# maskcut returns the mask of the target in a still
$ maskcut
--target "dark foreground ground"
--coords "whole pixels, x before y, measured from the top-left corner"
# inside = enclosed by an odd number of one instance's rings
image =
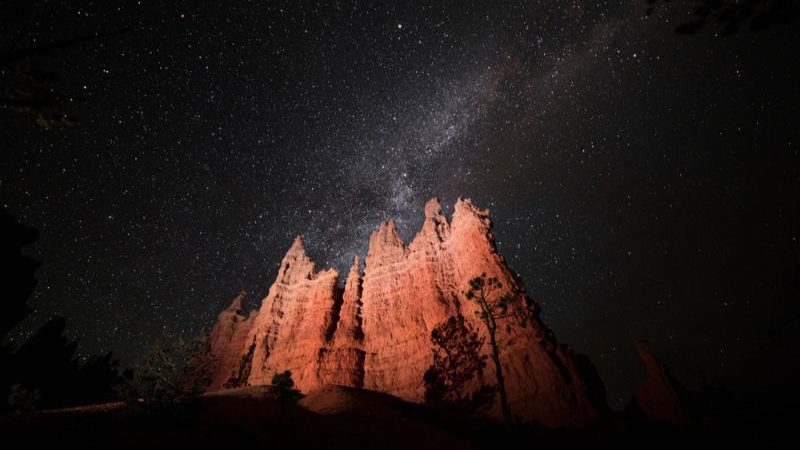
[[[784,424],[774,429],[750,428],[740,425],[723,431],[683,433],[654,426],[613,420],[596,429],[579,431],[556,431],[531,428],[519,428],[508,432],[495,423],[461,417],[439,411],[432,411],[382,394],[345,388],[331,387],[303,398],[298,404],[289,406],[281,416],[280,405],[268,388],[249,388],[205,396],[183,408],[152,411],[117,403],[18,416],[0,417],[0,448],[19,448],[173,448],[365,449],[485,449],[508,448],[554,449],[577,448],[800,448],[791,424]]]

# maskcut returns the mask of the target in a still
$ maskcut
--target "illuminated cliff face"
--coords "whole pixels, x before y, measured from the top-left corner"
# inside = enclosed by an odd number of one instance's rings
[[[468,200],[458,199],[451,222],[442,215],[438,200],[432,199],[426,205],[423,227],[408,246],[403,243],[392,221],[383,222],[371,235],[363,272],[357,257],[342,290],[335,269],[317,271],[304,251],[302,237],[297,237],[282,262],[276,280],[258,311],[245,318],[238,300],[220,316],[212,335],[212,350],[219,363],[212,390],[244,384],[269,384],[274,373],[290,370],[299,389],[308,392],[330,383],[384,392],[414,402],[424,402],[426,393],[425,373],[434,366],[434,355],[445,354],[431,335],[453,317],[475,340],[480,359],[489,359],[491,352],[487,330],[477,313],[479,308],[465,296],[471,279],[482,274],[500,280],[504,294],[508,292],[527,317],[525,325],[509,321],[498,328],[496,339],[512,415],[549,426],[580,425],[593,421],[597,417],[596,403],[589,399],[594,378],[568,347],[558,344],[552,333],[538,320],[538,309],[527,301],[521,282],[507,267],[494,245],[488,211],[478,209]],[[494,364],[483,364],[463,378],[455,388],[459,399],[497,385]],[[487,408],[491,415],[500,416],[498,400],[491,393]]]

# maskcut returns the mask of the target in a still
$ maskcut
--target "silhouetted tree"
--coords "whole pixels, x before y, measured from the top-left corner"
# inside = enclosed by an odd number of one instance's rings
[[[75,123],[75,119],[67,113],[66,106],[73,98],[58,91],[56,87],[60,79],[55,73],[46,70],[35,68],[25,64],[17,64],[2,72],[0,83],[0,106],[8,108],[22,115],[32,117],[37,124],[46,129],[61,129],[69,127]]]
[[[61,92],[57,88],[60,78],[55,72],[35,66],[33,60],[37,57],[47,56],[66,49],[79,46],[93,41],[126,33],[129,28],[107,32],[98,32],[86,35],[79,35],[21,48],[17,48],[24,33],[19,34],[13,42],[9,39],[5,40],[11,45],[0,47],[0,108],[7,108],[20,114],[32,117],[39,125],[47,129],[57,129],[69,127],[74,124],[74,118],[67,113],[67,104],[76,98]],[[8,34],[8,30],[3,30]]]
[[[81,393],[78,400],[82,403],[87,403],[91,404],[104,402],[119,399],[117,385],[121,380],[119,370],[119,362],[114,358],[112,352],[101,355],[90,355],[85,361],[80,364],[74,385],[74,389]]]
[[[39,389],[28,390],[21,384],[18,383],[11,386],[8,397],[8,409],[15,414],[27,413],[35,410],[38,406],[40,402],[41,394]]]
[[[62,317],[53,317],[29,339],[11,354],[4,371],[10,386],[17,386],[15,392],[9,392],[7,402],[12,407],[12,397],[19,398],[22,392],[37,393],[35,404],[27,400],[27,406],[39,409],[47,409],[108,401],[116,398],[113,387],[118,380],[117,363],[110,353],[102,356],[90,356],[83,363],[76,357],[77,341],[65,337],[66,323]]]
[[[90,357],[82,365],[75,356],[78,343],[65,337],[66,323],[63,318],[55,317],[46,322],[35,334],[20,346],[6,340],[7,334],[31,312],[27,302],[36,284],[35,271],[41,263],[21,253],[22,247],[33,243],[39,234],[36,230],[18,223],[15,218],[2,211],[0,217],[0,341],[0,409],[10,408],[20,412],[38,408],[54,408],[98,401],[106,401],[113,398],[112,385],[117,381],[116,362],[110,354],[99,357]]]
[[[121,388],[123,397],[131,403],[143,403],[147,406],[157,409],[185,402],[202,394],[212,381],[213,361],[210,355],[210,341],[208,332],[204,330],[198,335],[188,339],[180,336],[162,339],[155,344],[148,354],[141,359],[132,372],[127,372],[125,382]]]
[[[707,24],[715,23],[722,27],[720,35],[727,36],[735,33],[745,26],[752,31],[762,30],[777,25],[785,24],[800,17],[800,0],[695,0],[691,2],[693,18],[686,22],[679,24],[676,28],[676,32],[680,34],[693,34],[705,28]],[[671,0],[647,0],[647,15],[651,14],[654,10],[657,3],[669,3]]]
[[[287,370],[281,373],[276,373],[273,377],[271,382],[277,396],[280,406],[279,418],[282,418],[288,404],[297,400],[300,396],[300,391],[294,388],[294,380],[293,382],[291,371]]]
[[[469,281],[469,290],[465,292],[465,297],[479,306],[478,314],[488,331],[497,380],[497,388],[500,399],[502,413],[507,426],[512,425],[512,417],[507,398],[496,337],[496,333],[499,322],[504,321],[508,330],[512,324],[525,327],[530,315],[525,305],[515,300],[514,292],[502,292],[503,284],[495,277],[487,278],[485,272]]]
[[[469,381],[481,374],[486,365],[487,356],[479,354],[484,342],[475,330],[474,331],[461,315],[450,317],[447,321],[434,328],[431,333],[431,340],[434,345],[433,363],[424,375],[426,401],[434,405],[439,404],[453,405],[463,410],[469,411],[485,406],[488,396],[493,394],[494,389],[484,389],[471,393],[467,392]]]
[[[22,248],[33,243],[38,236],[38,232],[34,229],[21,224],[12,216],[0,209],[0,409],[4,409],[10,394],[10,389],[13,384],[11,369],[11,359],[13,351],[13,346],[10,342],[6,342],[6,337],[10,330],[26,317],[31,311],[27,304],[27,300],[32,293],[37,281],[35,277],[35,271],[40,266],[39,262],[27,256],[22,254]],[[21,385],[17,390],[24,389]]]
[[[22,254],[22,248],[33,243],[38,238],[38,231],[30,227],[20,224],[15,218],[4,211],[0,211],[0,345],[4,354],[9,353],[4,342],[8,332],[32,311],[26,303],[37,283],[35,272],[41,263],[27,256]]]
[[[14,352],[11,362],[12,381],[16,384],[20,384],[27,390],[39,389],[41,395],[40,402],[36,406],[40,408],[53,408],[68,404],[70,395],[68,387],[76,378],[79,367],[74,357],[78,342],[69,339],[64,336],[66,321],[60,317],[54,317],[44,324],[36,333]]]

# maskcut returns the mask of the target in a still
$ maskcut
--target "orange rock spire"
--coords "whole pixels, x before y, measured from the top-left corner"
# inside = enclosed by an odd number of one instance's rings
[[[307,393],[328,384],[361,387],[394,395],[409,401],[422,402],[425,394],[424,374],[432,365],[435,348],[430,335],[434,328],[457,316],[483,340],[482,354],[489,355],[488,333],[476,313],[476,306],[464,296],[470,279],[483,273],[497,278],[520,305],[528,305],[521,281],[509,270],[495,247],[488,212],[475,207],[469,199],[458,199],[451,222],[444,217],[436,198],[426,202],[424,226],[407,247],[403,242],[393,220],[385,221],[371,234],[363,272],[356,257],[342,292],[335,269],[317,272],[303,249],[302,237],[297,238],[282,261],[277,278],[258,311],[245,323],[240,315],[223,312],[215,328],[213,349],[221,367],[211,388],[218,388],[230,378],[246,384],[268,384],[275,372],[291,370],[298,388]],[[499,328],[497,338],[510,406],[515,416],[547,426],[577,426],[595,421],[598,413],[587,384],[594,378],[578,363],[570,348],[557,343],[552,333],[538,320],[538,311],[529,307],[527,327]],[[471,393],[497,383],[491,363],[467,382],[465,389]],[[232,322],[245,324],[229,333]],[[499,417],[497,400],[490,412]]]

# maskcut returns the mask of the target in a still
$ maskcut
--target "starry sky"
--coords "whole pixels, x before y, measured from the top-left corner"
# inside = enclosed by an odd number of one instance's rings
[[[31,306],[36,312],[16,333],[23,338],[51,315],[62,315],[85,353],[111,350],[128,365],[164,334],[198,332],[242,289],[253,292],[252,306],[264,296],[294,235],[302,234],[318,267],[335,267],[344,274],[354,255],[365,255],[369,232],[383,219],[394,218],[407,242],[421,226],[424,201],[438,195],[448,215],[460,195],[491,211],[498,248],[543,308],[543,318],[562,341],[591,357],[607,385],[610,405],[623,406],[642,370],[632,348],[637,338],[649,338],[656,352],[688,383],[706,381],[733,386],[775,385],[752,367],[775,367],[771,374],[784,374],[787,349],[771,341],[786,319],[800,310],[796,288],[783,283],[796,269],[800,220],[800,100],[800,68],[791,64],[800,27],[789,25],[722,38],[714,27],[687,37],[673,30],[692,10],[684,1],[662,5],[647,17],[645,1],[373,2],[326,1],[118,2],[14,1],[0,5],[2,53],[96,33],[124,31],[30,58],[25,63],[60,75],[55,87],[68,97],[66,108],[77,124],[64,130],[46,130],[30,119],[0,105],[3,138],[0,166],[0,205],[41,234],[28,253],[43,261]]]

